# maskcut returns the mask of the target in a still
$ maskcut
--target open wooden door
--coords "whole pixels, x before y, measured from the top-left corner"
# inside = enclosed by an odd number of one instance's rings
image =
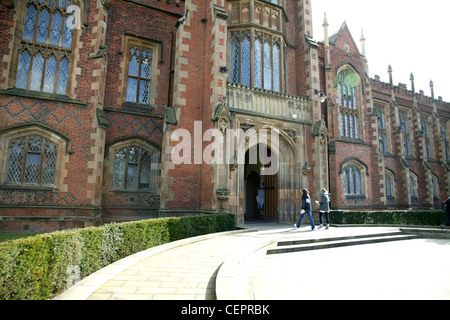
[[[278,193],[277,178],[277,174],[273,175],[265,176],[264,185],[264,220],[268,221],[277,222],[277,207]]]

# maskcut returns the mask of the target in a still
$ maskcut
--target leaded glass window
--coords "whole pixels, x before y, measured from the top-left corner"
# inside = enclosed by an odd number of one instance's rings
[[[387,143],[387,139],[386,122],[384,106],[375,104],[375,109],[377,113],[378,119],[378,125],[379,145],[379,150],[382,152],[388,152]]]
[[[361,195],[362,193],[361,175],[361,171],[358,167],[353,165],[349,165],[343,169],[343,180],[344,194],[349,195]]]
[[[450,160],[450,145],[447,130],[447,122],[445,121],[444,120],[441,124],[441,136],[444,142],[445,156],[446,161]]]
[[[255,74],[260,75],[260,80],[256,81],[255,78],[255,87],[263,88],[264,89],[279,92],[281,91],[280,84],[281,77],[280,66],[280,56],[281,52],[279,44],[275,39],[265,35],[260,35],[255,42]],[[263,42],[262,38],[266,38]],[[257,45],[259,49],[256,49]]]
[[[16,139],[10,140],[9,147],[6,180],[7,183],[20,184],[45,185],[55,185],[55,180],[57,157],[57,145],[49,140],[38,135],[29,135],[31,136],[21,137]]]
[[[357,91],[360,84],[360,77],[356,73],[347,69],[338,74],[338,93],[340,109],[340,116],[341,136],[355,139],[359,139],[359,119],[358,121],[359,113],[358,108],[359,104]]]
[[[386,196],[388,197],[392,197],[391,184],[391,180],[390,176],[386,174],[385,178],[386,182]]]
[[[126,97],[126,101],[144,104],[150,104],[150,92],[152,65],[153,49],[134,45],[130,45],[129,57],[128,74]]]
[[[439,189],[438,187],[439,185],[437,177],[433,175],[432,178],[432,187],[433,197],[433,201],[438,201],[439,197]]]
[[[237,31],[231,33],[230,48],[230,81],[234,83],[239,83],[247,86],[251,86],[277,92],[281,92],[281,80],[282,74],[281,70],[282,62],[282,53],[280,40],[269,35],[257,32],[255,34],[253,47],[251,41],[251,35],[250,31]],[[251,69],[252,65],[254,69],[254,80],[251,79]],[[252,47],[254,51],[254,61],[251,61],[252,51]]]
[[[240,83],[250,87],[251,83],[251,55],[250,36],[250,32],[236,32],[238,33],[233,33],[233,37],[231,41],[230,62],[230,70],[231,82],[236,83]]]
[[[159,161],[159,153],[154,151],[147,150],[137,146],[128,146],[116,152],[114,160],[113,179],[113,187],[116,188],[126,190],[138,190],[149,191],[153,189],[152,186],[153,180],[156,176],[157,172],[157,164]]]
[[[69,0],[55,1],[47,0],[49,1],[28,0],[27,3],[21,44],[19,52],[19,57],[16,84],[17,88],[50,93],[62,94],[66,94],[69,68],[71,56],[72,38],[73,28],[69,20],[74,12],[67,12],[73,1]]]
[[[262,44],[261,40],[258,38],[256,39],[255,40],[255,63],[254,61],[255,69],[255,82],[254,86],[258,88],[262,88]]]
[[[407,112],[403,111],[399,111],[399,120],[401,129],[403,133],[403,150],[405,155],[411,155],[410,136],[408,121],[408,116]]]
[[[416,175],[412,173],[410,173],[409,176],[409,183],[411,202],[413,203],[417,203],[419,199],[418,188],[418,180]]]
[[[423,134],[425,139],[426,157],[428,158],[432,158],[431,147],[430,136],[428,126],[428,119],[425,117],[423,117],[421,122]]]

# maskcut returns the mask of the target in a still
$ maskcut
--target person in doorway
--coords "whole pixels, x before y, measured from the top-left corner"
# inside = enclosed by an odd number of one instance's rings
[[[447,226],[450,226],[450,197],[446,200],[444,201],[443,206],[444,212],[445,210],[447,214],[447,218],[444,224],[440,226],[442,230],[443,229]]]
[[[309,191],[307,189],[303,189],[302,202],[302,206],[300,218],[297,224],[293,225],[297,228],[300,228],[302,223],[303,217],[304,219],[305,214],[308,215],[311,224],[311,228],[314,232],[315,228],[315,224],[311,213],[311,199],[309,195]]]
[[[323,215],[325,214],[327,224],[324,230],[328,230],[329,228],[330,223],[330,219],[329,215],[330,209],[329,203],[330,201],[328,193],[326,189],[322,187],[321,192],[321,201],[316,201],[316,203],[320,206],[319,211],[319,218],[320,224],[318,228],[320,230],[323,226]]]

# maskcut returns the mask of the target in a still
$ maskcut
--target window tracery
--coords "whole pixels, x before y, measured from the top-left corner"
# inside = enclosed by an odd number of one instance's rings
[[[155,178],[157,174],[159,159],[159,153],[157,150],[150,148],[145,148],[135,145],[130,145],[116,151],[114,156],[113,173],[113,178],[112,185],[114,189],[127,190],[152,191],[156,192],[155,183]]]
[[[22,38],[19,51],[19,57],[16,81],[16,88],[38,91],[57,94],[66,94],[68,79],[68,75],[72,52],[72,43],[73,27],[70,19],[74,13],[68,8],[73,4],[73,0],[27,0],[26,9]]]
[[[6,178],[5,182],[13,184],[48,185],[55,185],[55,178],[57,162],[58,148],[55,143],[39,135],[34,135],[23,136],[9,141],[8,157],[7,164]]]
[[[359,139],[359,98],[358,89],[360,82],[360,77],[354,72],[346,68],[345,70],[340,72],[338,76],[338,91],[340,110],[340,131],[341,137]]]

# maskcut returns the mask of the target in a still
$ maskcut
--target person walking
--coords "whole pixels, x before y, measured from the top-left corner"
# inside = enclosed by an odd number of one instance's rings
[[[447,226],[450,226],[450,197],[446,200],[444,201],[443,206],[444,211],[448,212],[447,213],[447,218],[444,224],[440,226],[442,230],[443,229]]]
[[[314,232],[315,228],[315,224],[311,213],[311,199],[309,195],[309,191],[307,189],[303,189],[302,202],[302,206],[300,218],[297,224],[293,224],[297,229],[301,227],[302,221],[306,213],[306,216],[307,214],[311,224],[311,228]]]
[[[320,206],[319,211],[319,218],[320,224],[318,228],[320,230],[323,226],[323,220],[322,220],[324,213],[325,215],[327,224],[324,230],[328,230],[329,228],[330,223],[330,219],[329,215],[330,209],[329,203],[330,201],[328,193],[326,189],[322,187],[321,192],[321,201],[316,201],[316,203]]]

